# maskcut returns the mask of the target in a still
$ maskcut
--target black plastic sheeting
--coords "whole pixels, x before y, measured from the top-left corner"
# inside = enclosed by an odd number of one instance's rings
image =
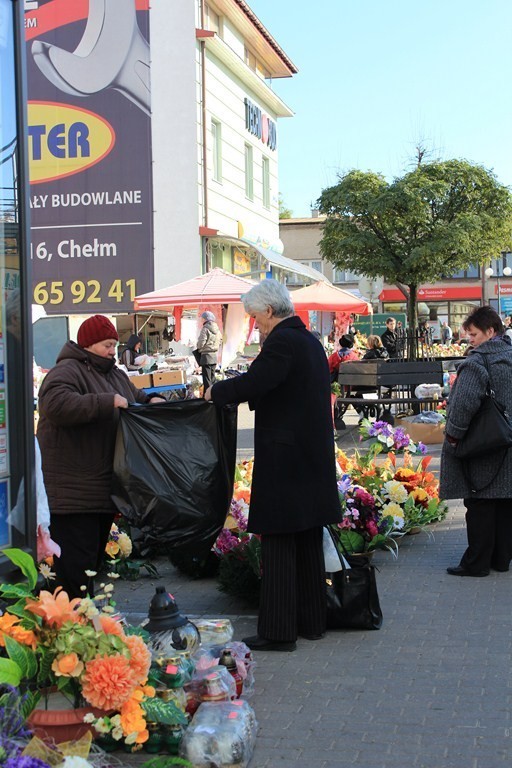
[[[133,407],[121,411],[115,451],[113,501],[128,522],[139,530],[137,546],[143,555],[152,551],[198,558],[206,558],[225,521],[232,497],[236,456],[237,406],[230,406],[220,409],[202,399]]]

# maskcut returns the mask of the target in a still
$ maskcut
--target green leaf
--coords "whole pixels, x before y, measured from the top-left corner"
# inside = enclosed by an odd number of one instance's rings
[[[31,591],[27,584],[1,584],[0,589],[2,596],[6,599],[11,599],[31,597],[33,596]]]
[[[22,700],[21,707],[21,713],[24,719],[26,720],[34,709],[35,709],[41,697],[40,691],[27,691],[24,695]]]
[[[22,678],[22,672],[18,664],[10,659],[0,658],[0,679],[2,683],[16,687],[20,685]]]
[[[349,553],[364,552],[364,539],[362,535],[350,529],[337,529],[337,534],[342,544]]]
[[[33,558],[21,549],[14,548],[3,549],[2,554],[6,556],[15,565],[19,568],[27,579],[30,590],[33,590],[37,583],[38,573]]]
[[[40,657],[39,669],[36,681],[38,686],[42,687],[48,685],[51,674],[51,667],[55,654],[47,648],[41,648]]]
[[[10,659],[14,661],[19,667],[24,678],[29,679],[33,678],[37,672],[37,660],[35,654],[31,649],[8,636],[4,635],[6,651]]]
[[[150,698],[142,701],[141,705],[150,721],[169,725],[178,724],[185,725],[188,721],[186,716],[172,701],[166,702],[159,698]]]

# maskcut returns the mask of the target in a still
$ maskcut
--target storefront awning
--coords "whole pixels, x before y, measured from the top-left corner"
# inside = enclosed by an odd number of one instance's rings
[[[418,289],[417,294],[418,301],[436,301],[459,300],[473,300],[481,298],[481,286],[460,285],[456,286],[423,286]],[[383,302],[405,302],[405,295],[397,288],[392,289],[383,289],[379,295],[379,300]]]
[[[217,236],[209,239],[212,241],[216,240],[231,243],[239,248],[250,248],[259,253],[262,257],[269,265],[307,278],[314,283],[321,281],[330,285],[332,283],[319,271],[283,255],[272,249],[265,248],[261,245],[242,238],[238,238],[228,235],[224,235],[219,232]],[[251,274],[250,277],[256,276]]]

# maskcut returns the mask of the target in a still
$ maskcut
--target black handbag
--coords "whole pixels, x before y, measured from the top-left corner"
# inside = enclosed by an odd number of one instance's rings
[[[327,629],[349,629],[372,630],[380,629],[383,619],[377,588],[375,572],[375,566],[371,565],[367,557],[354,557],[344,551],[344,556],[351,567],[347,568],[341,556],[340,561],[342,567],[340,571],[326,574],[327,610]],[[328,525],[327,527],[339,556],[340,548],[346,550]]]
[[[509,414],[504,406],[497,401],[487,360],[483,354],[483,361],[489,376],[489,382],[484,399],[479,409],[472,419],[464,436],[457,444],[454,451],[456,457],[462,459],[472,459],[502,451],[506,452],[512,445],[512,426]]]

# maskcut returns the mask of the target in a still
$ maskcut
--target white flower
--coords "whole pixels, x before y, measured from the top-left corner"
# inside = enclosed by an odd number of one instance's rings
[[[391,480],[384,483],[383,488],[383,494],[391,500],[389,501],[395,502],[401,504],[405,502],[408,496],[408,492],[402,483],[395,480]]]
[[[129,745],[134,744],[138,735],[136,731],[126,736],[125,741],[126,744]]]
[[[96,576],[97,574],[97,572],[92,570],[85,570],[85,575],[91,578]]]
[[[393,526],[395,530],[401,530],[404,526],[404,518],[400,516],[393,516]]]
[[[92,713],[88,713],[83,717],[83,721],[86,723],[93,723],[95,720],[96,719],[94,714]]]
[[[52,571],[50,566],[47,563],[43,562],[39,564],[39,571],[43,577],[47,580],[52,580],[56,578],[56,574]]]
[[[94,726],[95,730],[99,733],[101,733],[105,734],[109,732],[110,728],[109,724],[107,722],[106,723],[104,718],[99,718],[96,722]]]
[[[107,576],[112,579],[116,579],[120,578],[120,575],[118,573],[112,572],[110,573],[108,573]]]
[[[106,593],[109,593],[113,591],[114,590],[114,586],[110,584],[107,584],[104,589],[105,594]]]
[[[113,606],[107,606],[109,605],[102,607],[102,612],[107,614],[111,614],[114,613],[114,609],[115,610]]]
[[[93,768],[92,764],[88,761],[82,757],[76,756],[69,756],[69,755],[64,758],[64,761],[60,764],[59,768]]]
[[[114,739],[118,741],[122,739],[123,735],[123,730],[121,726],[117,726],[112,730],[111,734]]]

